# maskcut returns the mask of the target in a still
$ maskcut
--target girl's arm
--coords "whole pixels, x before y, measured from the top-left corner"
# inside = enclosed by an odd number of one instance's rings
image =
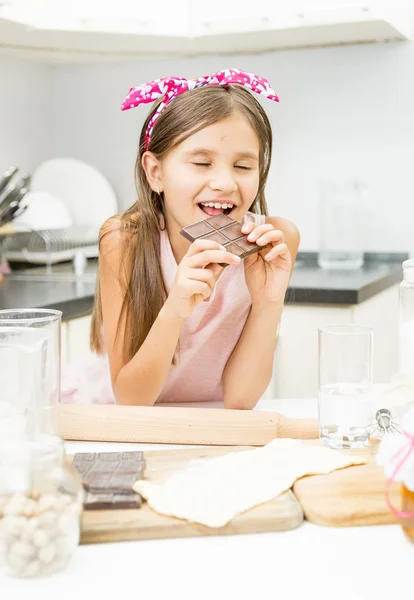
[[[206,240],[198,240],[192,244],[179,266],[173,286],[167,299],[153,324],[144,342],[130,361],[125,362],[123,352],[125,333],[125,322],[121,311],[129,274],[122,257],[122,236],[131,234],[120,231],[118,227],[107,225],[101,240],[100,248],[99,273],[103,320],[104,337],[109,359],[113,391],[118,404],[142,405],[154,405],[163,388],[173,359],[183,322],[197,303],[210,296],[215,284],[215,271],[222,268],[217,263],[235,264],[240,259],[222,249],[218,243]]]
[[[120,315],[129,276],[129,266],[124,263],[122,253],[123,236],[133,235],[120,230],[118,224],[113,221],[105,224],[102,231],[103,235],[100,244],[99,275],[103,320],[103,333],[108,354],[113,391],[118,404],[153,405],[165,382],[177,344],[183,320],[170,314],[164,305],[153,325],[144,343],[132,359],[126,363],[123,358],[123,352],[125,333],[125,321]],[[118,335],[118,322],[121,318]]]
[[[252,409],[266,390],[272,377],[274,356],[277,339],[277,331],[284,304],[284,298],[279,301],[272,303],[253,303],[248,317],[239,340],[228,361],[223,376],[224,404],[226,408],[239,409]],[[299,233],[294,225],[285,219],[275,219],[270,217],[266,219],[276,228],[283,231],[285,242],[289,249],[293,267],[299,244]]]

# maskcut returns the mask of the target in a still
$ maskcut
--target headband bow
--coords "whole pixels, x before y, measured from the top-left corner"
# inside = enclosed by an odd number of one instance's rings
[[[226,69],[210,75],[190,80],[178,77],[162,78],[147,82],[137,87],[131,88],[127,96],[121,106],[121,110],[124,111],[142,104],[153,102],[159,98],[164,97],[148,124],[144,138],[144,143],[145,149],[148,149],[152,132],[155,122],[167,105],[178,95],[190,90],[206,85],[222,85],[237,84],[248,88],[258,94],[263,95],[269,99],[279,103],[279,99],[267,80],[252,73],[248,73],[238,69]]]

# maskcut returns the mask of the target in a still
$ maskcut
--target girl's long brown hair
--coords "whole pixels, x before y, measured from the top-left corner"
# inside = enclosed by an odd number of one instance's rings
[[[125,362],[131,360],[143,343],[167,297],[167,292],[162,275],[160,260],[160,232],[164,222],[164,209],[163,194],[159,195],[151,189],[141,164],[144,147],[144,135],[148,122],[161,101],[154,104],[141,130],[138,154],[135,165],[135,180],[138,194],[136,202],[123,213],[111,219],[111,225],[104,224],[101,230],[100,239],[115,226],[122,230],[122,250],[125,286],[123,303],[118,325],[118,335],[121,322],[125,328],[123,354]],[[244,115],[256,133],[260,142],[259,165],[259,186],[257,195],[249,210],[264,215],[268,214],[264,191],[271,161],[272,145],[272,133],[269,120],[261,105],[251,92],[239,85],[224,86],[203,86],[177,96],[158,118],[152,132],[149,149],[160,161],[177,145],[198,131],[227,118],[236,111]],[[91,349],[100,354],[105,351],[102,335],[103,318],[99,282],[98,278],[92,320],[90,342]]]

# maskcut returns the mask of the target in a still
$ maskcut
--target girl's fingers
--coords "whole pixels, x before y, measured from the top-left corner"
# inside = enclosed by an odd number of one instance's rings
[[[230,252],[228,252],[225,250],[205,250],[189,257],[187,261],[187,266],[191,268],[203,268],[212,263],[223,263],[231,265],[240,263],[240,258]]]
[[[267,239],[269,238],[269,234],[273,234],[275,240],[279,240],[283,237],[283,233],[279,230],[274,229],[273,225],[269,224],[264,224],[266,225],[261,225],[256,227],[248,236],[248,241],[252,242],[256,242],[267,234]],[[269,242],[264,242],[267,243]]]
[[[217,242],[205,239],[198,239],[193,242],[190,246],[187,252],[186,256],[189,257],[193,256],[203,251],[208,250],[225,250],[223,246],[222,246]]]
[[[284,235],[282,231],[273,229],[272,230],[264,233],[258,237],[255,241],[258,245],[262,245],[264,246],[267,244],[276,244],[284,242]]]
[[[256,224],[252,222],[248,222],[244,224],[243,223],[241,230],[243,234],[250,234],[256,226]]]
[[[284,235],[282,231],[274,229],[272,224],[255,225],[254,223],[246,223],[242,228],[242,233],[246,234],[249,242],[256,243],[259,245],[264,246],[270,243],[274,244],[279,243],[284,241]]]
[[[267,231],[270,231],[274,229],[273,225],[269,224],[257,225],[253,223],[248,223],[243,225],[241,230],[243,234],[247,235],[249,241],[253,242],[257,240],[261,235]]]
[[[192,280],[188,279],[183,287],[184,295],[185,298],[189,298],[194,295],[200,295],[204,298],[209,298],[212,292],[212,288],[207,283],[200,281]]]
[[[279,256],[283,259],[290,261],[290,253],[288,247],[285,243],[280,243],[273,247],[264,257],[265,261],[270,261],[274,259]]]
[[[209,265],[207,265],[206,270],[210,271],[213,273],[215,280],[219,273],[220,273],[226,268],[217,263],[212,263]]]
[[[200,268],[192,268],[194,269],[189,269],[184,273],[184,277],[190,280],[200,281],[206,283],[213,289],[215,282],[215,277],[213,271],[209,268],[202,269]]]

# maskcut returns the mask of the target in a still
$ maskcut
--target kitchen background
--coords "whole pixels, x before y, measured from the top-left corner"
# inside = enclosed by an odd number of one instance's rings
[[[258,55],[228,55],[69,65],[46,65],[9,56],[0,56],[2,91],[0,98],[1,132],[0,165],[19,164],[23,171],[32,171],[44,160],[58,156],[77,158],[97,167],[112,184],[122,209],[135,200],[133,173],[138,133],[148,109],[144,106],[126,113],[121,113],[120,106],[129,88],[142,82],[175,73],[191,78],[230,66],[262,74],[269,79],[280,98],[280,104],[265,103],[274,129],[274,158],[268,185],[267,198],[272,213],[285,215],[297,224],[301,232],[303,250],[316,250],[318,246],[318,223],[319,181],[327,176],[362,180],[368,182],[374,207],[366,238],[367,249],[384,250],[414,249],[412,226],[414,218],[414,179],[412,175],[412,158],[414,154],[414,42],[392,43],[270,52]]]
[[[367,183],[369,205],[368,220],[364,234],[364,251],[376,253],[397,253],[398,269],[384,282],[384,264],[378,267],[380,275],[363,281],[363,269],[355,273],[351,283],[349,273],[323,273],[315,266],[302,277],[322,277],[307,286],[300,284],[290,298],[292,312],[287,314],[285,336],[293,351],[299,337],[309,331],[309,344],[303,344],[311,354],[307,386],[271,390],[282,395],[306,395],[314,391],[315,377],[309,373],[315,369],[315,324],[332,321],[356,322],[360,319],[379,323],[385,307],[393,306],[390,321],[382,317],[382,329],[376,333],[381,354],[376,366],[377,375],[387,380],[396,368],[396,360],[385,360],[386,345],[396,346],[396,288],[402,275],[400,253],[414,254],[414,182],[412,164],[414,153],[414,44],[412,40],[379,39],[372,43],[327,46],[315,40],[311,47],[249,53],[222,53],[193,56],[156,56],[117,58],[116,52],[105,60],[92,55],[79,59],[76,53],[62,61],[51,59],[54,54],[15,47],[4,24],[0,26],[0,70],[2,85],[0,97],[0,168],[17,164],[22,172],[33,172],[43,161],[56,157],[75,158],[94,166],[106,177],[114,190],[121,211],[135,200],[133,173],[139,131],[149,108],[144,106],[122,114],[120,106],[129,88],[147,80],[174,74],[189,78],[196,77],[227,67],[235,67],[267,77],[280,97],[280,104],[263,103],[271,119],[274,133],[274,155],[267,190],[270,213],[286,216],[297,225],[301,233],[301,253],[317,251],[319,247],[319,185],[322,179],[357,180]],[[285,356],[276,369],[294,377],[295,368]],[[411,3],[405,14],[405,31],[412,29]],[[77,332],[85,348],[86,328]],[[361,9],[362,2],[348,2],[350,7]],[[319,10],[321,3],[309,2],[310,8]],[[399,3],[382,3],[387,9]],[[379,3],[365,2],[364,7]]]

